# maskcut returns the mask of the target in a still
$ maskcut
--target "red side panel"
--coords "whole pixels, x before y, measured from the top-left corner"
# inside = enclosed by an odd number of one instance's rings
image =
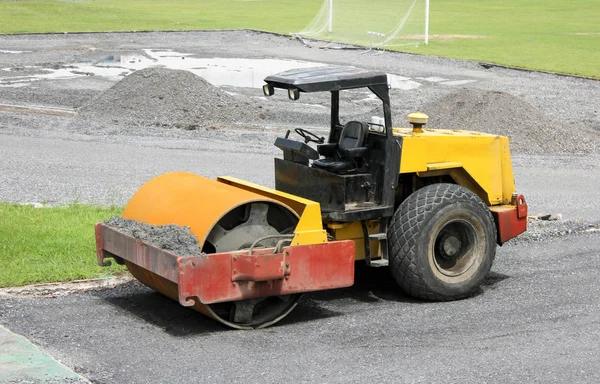
[[[494,217],[498,233],[498,242],[500,245],[526,231],[527,225],[527,220],[528,208],[525,199],[522,195],[518,195],[515,200],[513,205],[496,206],[490,207],[490,209]]]
[[[273,253],[273,248],[256,250],[251,254],[246,251],[241,251],[194,256],[179,256],[140,241],[103,224],[96,224],[97,253],[99,265],[106,265],[105,258],[116,257],[125,260],[177,284],[179,300],[182,305],[188,306],[193,305],[196,298],[205,304],[330,289],[352,286],[354,279],[355,245],[351,240],[330,242],[316,245],[293,246],[285,248],[279,253]]]
[[[179,291],[180,299],[198,297],[205,304],[245,299],[347,287],[354,283],[354,241],[337,241],[316,245],[296,246],[285,248],[282,253],[273,254],[273,249],[258,250],[249,256],[247,250],[229,253],[211,254],[204,257],[180,258],[179,262],[180,270]]]

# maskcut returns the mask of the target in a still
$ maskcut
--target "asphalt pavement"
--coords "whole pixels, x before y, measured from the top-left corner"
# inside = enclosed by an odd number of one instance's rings
[[[597,364],[600,359],[600,311],[598,306],[600,270],[600,235],[589,233],[541,242],[505,246],[500,249],[492,272],[478,295],[467,300],[445,303],[423,303],[403,296],[385,269],[358,269],[356,285],[352,288],[308,295],[289,316],[276,325],[263,330],[245,331],[230,330],[134,282],[115,288],[53,298],[0,298],[0,321],[13,331],[24,335],[65,364],[95,383],[197,382],[270,383],[283,381],[333,383],[362,382],[450,382],[465,383],[580,382],[595,383],[600,380]]]

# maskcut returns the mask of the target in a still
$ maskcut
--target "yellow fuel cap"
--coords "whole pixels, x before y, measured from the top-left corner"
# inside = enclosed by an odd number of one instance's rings
[[[418,124],[422,126],[428,123],[428,117],[427,115],[420,112],[415,112],[417,113],[412,113],[408,115],[408,119],[409,123],[414,125]]]
[[[414,113],[412,113],[408,115],[408,119],[409,123],[413,126],[413,133],[421,133],[423,132],[422,128],[428,121],[428,116],[422,113],[418,112]]]

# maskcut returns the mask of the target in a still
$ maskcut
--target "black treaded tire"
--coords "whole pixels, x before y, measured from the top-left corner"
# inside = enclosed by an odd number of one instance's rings
[[[495,256],[496,248],[496,229],[490,210],[478,196],[466,188],[452,184],[433,184],[416,191],[401,203],[391,220],[388,231],[390,268],[392,276],[406,293],[416,298],[433,301],[442,301],[455,300],[467,297],[475,293],[490,270]]]

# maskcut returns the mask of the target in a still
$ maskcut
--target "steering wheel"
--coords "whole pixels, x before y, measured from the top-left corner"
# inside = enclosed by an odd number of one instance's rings
[[[314,142],[318,144],[322,144],[324,143],[325,139],[324,137],[320,137],[313,133],[307,130],[300,128],[295,128],[295,132],[304,139],[305,143]]]

